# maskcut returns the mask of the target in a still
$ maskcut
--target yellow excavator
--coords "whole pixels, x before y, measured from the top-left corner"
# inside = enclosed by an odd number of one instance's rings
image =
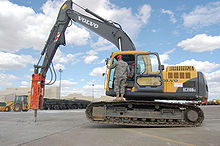
[[[161,63],[158,53],[146,51],[137,51],[132,41],[119,24],[113,21],[109,21],[101,17],[90,10],[80,6],[78,6],[94,17],[86,16],[72,9],[72,4],[76,4],[70,0],[67,0],[61,7],[55,24],[52,29],[48,39],[44,47],[37,65],[34,65],[34,74],[32,75],[31,98],[31,108],[35,111],[34,117],[36,122],[37,113],[37,109],[43,109],[43,102],[45,87],[45,85],[52,83],[52,79],[50,83],[45,83],[46,74],[52,63],[52,61],[57,49],[61,45],[65,45],[65,32],[70,22],[74,22],[84,26],[114,44],[120,50],[111,54],[109,59],[106,59],[106,64],[112,65],[113,63],[117,62],[117,56],[122,55],[123,60],[128,63],[129,67],[134,63],[134,73],[133,77],[127,79],[125,95],[126,101],[98,102],[94,102],[87,106],[86,115],[89,120],[95,123],[143,126],[155,126],[166,127],[179,126],[183,127],[200,126],[204,118],[203,111],[198,107],[193,105],[176,103],[170,103],[173,101],[178,101],[182,100],[187,101],[198,101],[205,97],[208,97],[208,89],[205,77],[203,73],[199,72],[192,66],[168,66],[164,71],[164,67]],[[114,87],[114,69],[109,69],[107,72],[105,85],[106,95],[115,96]],[[163,101],[165,100],[171,101],[169,103]],[[50,70],[53,70],[53,64]],[[45,60],[41,61],[42,57]]]

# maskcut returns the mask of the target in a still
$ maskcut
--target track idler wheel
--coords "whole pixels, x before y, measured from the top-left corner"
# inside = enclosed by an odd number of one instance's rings
[[[198,120],[199,116],[198,112],[194,110],[187,110],[186,115],[187,120],[189,120],[191,122],[196,122]]]

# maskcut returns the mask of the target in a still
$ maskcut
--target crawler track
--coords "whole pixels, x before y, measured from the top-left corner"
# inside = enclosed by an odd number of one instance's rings
[[[86,113],[87,118],[91,121],[95,123],[109,124],[124,125],[140,126],[155,127],[193,127],[200,126],[204,119],[204,114],[202,110],[198,107],[193,105],[184,104],[168,103],[163,102],[141,101],[125,101],[121,102],[94,102],[87,106]],[[101,118],[96,119],[93,113],[94,109],[98,109],[98,113],[101,113]],[[156,118],[148,115],[154,114],[158,112],[160,116]],[[138,118],[139,113],[143,114]],[[171,118],[175,116],[179,118]]]

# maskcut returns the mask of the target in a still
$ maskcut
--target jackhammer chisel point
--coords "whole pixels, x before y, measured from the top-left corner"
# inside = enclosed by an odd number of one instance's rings
[[[37,120],[37,109],[35,109],[34,112],[34,122],[38,121]]]

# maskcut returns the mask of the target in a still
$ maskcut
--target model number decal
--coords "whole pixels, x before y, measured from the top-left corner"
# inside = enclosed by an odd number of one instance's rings
[[[99,26],[99,25],[95,23],[80,16],[78,16],[78,20],[82,22],[83,23],[88,24],[86,25],[96,28],[100,27]]]
[[[196,92],[196,89],[194,88],[183,88],[183,92]]]

